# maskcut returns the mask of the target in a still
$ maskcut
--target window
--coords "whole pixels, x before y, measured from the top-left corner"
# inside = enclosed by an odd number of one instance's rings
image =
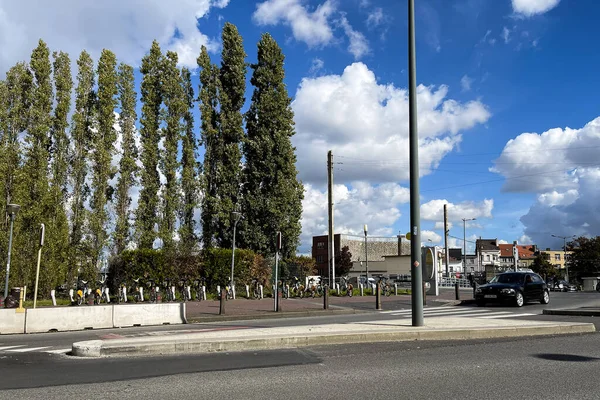
[[[325,242],[318,242],[317,244],[317,248],[319,249],[323,249],[325,246]]]
[[[560,261],[561,259],[561,255],[559,254],[555,254],[555,261]]]
[[[534,284],[535,283],[543,283],[543,279],[538,275],[534,274],[531,275],[533,279]]]
[[[323,255],[319,255],[316,257],[316,261],[319,263],[321,263],[325,261],[325,257]]]
[[[486,261],[490,261],[490,255],[486,255]]]

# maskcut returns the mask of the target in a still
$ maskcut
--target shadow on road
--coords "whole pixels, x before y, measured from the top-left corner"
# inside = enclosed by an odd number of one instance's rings
[[[600,360],[600,358],[596,357],[590,357],[571,354],[536,354],[535,357],[547,360],[555,361],[576,362],[591,362]]]

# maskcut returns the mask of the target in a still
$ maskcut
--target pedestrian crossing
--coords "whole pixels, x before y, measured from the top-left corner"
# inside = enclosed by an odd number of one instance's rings
[[[453,317],[472,318],[491,319],[523,317],[532,316],[537,314],[531,313],[515,313],[508,311],[495,311],[491,309],[485,309],[481,308],[469,309],[446,306],[423,308],[423,317]],[[379,313],[404,318],[411,318],[412,314],[412,309],[401,309],[399,310],[392,310],[382,311]]]
[[[23,345],[3,345],[0,342],[0,354],[19,354],[33,352],[38,352],[53,354],[65,354],[71,351],[71,348],[55,348],[51,346],[31,347]]]

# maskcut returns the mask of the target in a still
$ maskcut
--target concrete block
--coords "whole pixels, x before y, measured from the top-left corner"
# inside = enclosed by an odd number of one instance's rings
[[[15,309],[0,309],[0,334],[21,334],[25,332],[25,313],[16,313]]]
[[[160,303],[158,304],[141,304],[119,305],[114,305],[114,312],[113,321],[114,327],[123,327],[139,325],[151,325],[174,324],[179,324],[186,323],[185,312],[185,303]]]
[[[26,312],[25,333],[37,333],[53,331],[67,331],[87,329],[113,328],[112,306],[99,306],[79,306],[28,309]]]

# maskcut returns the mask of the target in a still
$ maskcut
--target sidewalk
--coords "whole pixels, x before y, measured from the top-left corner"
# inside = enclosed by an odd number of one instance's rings
[[[219,351],[241,351],[292,348],[311,346],[356,343],[388,342],[417,340],[458,340],[492,338],[585,333],[595,332],[595,324],[558,322],[513,320],[507,319],[497,320],[453,317],[433,317],[425,319],[425,327],[412,327],[407,319],[397,320],[384,320],[339,324],[262,328],[238,327],[227,327],[220,329],[203,329],[152,337],[134,337],[87,341],[74,343],[72,347],[73,355],[83,357],[149,355],[204,353]]]

